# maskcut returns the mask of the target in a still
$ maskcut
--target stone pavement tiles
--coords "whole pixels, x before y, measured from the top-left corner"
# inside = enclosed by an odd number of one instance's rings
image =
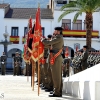
[[[32,89],[31,84],[31,77],[29,77],[29,81],[27,81],[27,76],[17,76],[9,75],[1,76],[0,74],[0,100],[82,100],[71,96],[67,94],[64,94],[64,92],[62,97],[48,97],[49,93],[50,92],[45,92],[45,91],[40,89],[40,93],[38,97],[38,84],[37,86],[35,82],[34,88],[34,92]]]

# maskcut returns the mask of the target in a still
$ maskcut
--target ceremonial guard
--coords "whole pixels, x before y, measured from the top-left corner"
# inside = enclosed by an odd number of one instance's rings
[[[50,55],[53,53],[50,53],[51,48],[52,50],[52,45],[49,45],[48,48],[48,59],[47,57],[46,61],[48,65],[46,66],[47,68],[47,74],[46,78],[48,83],[47,85],[47,89],[44,91],[48,92],[53,91],[53,82],[51,70],[50,59]],[[53,39],[52,35],[48,35],[48,39],[46,40],[51,41]]]
[[[44,58],[43,56],[41,60],[42,66],[41,65],[42,77],[42,87],[43,85],[42,89],[47,89],[48,85],[47,70],[48,66],[47,57],[48,59],[48,49],[44,47]]]
[[[45,40],[41,40],[45,46],[46,44],[47,46],[52,45],[52,51],[51,49],[52,54],[50,58],[50,64],[52,72],[53,82],[53,94],[48,96],[53,97],[61,97],[62,95],[62,61],[63,61],[61,53],[62,53],[62,49],[64,44],[62,32],[62,28],[60,27],[56,27],[54,32],[56,35],[57,36],[50,41],[43,39]]]
[[[18,52],[16,52],[14,59],[14,75],[20,75],[21,73],[21,66],[22,60]]]
[[[87,62],[88,56],[87,46],[83,46],[83,56],[81,60],[82,62],[82,70],[88,69],[86,68],[89,66]]]
[[[68,77],[69,75],[69,71],[70,63],[70,59],[67,57],[65,57],[63,64],[63,77],[67,77],[66,76]]]
[[[26,69],[25,76],[31,76],[32,74],[32,68],[30,63],[28,62],[26,62]]]
[[[6,62],[7,58],[5,54],[5,52],[3,52],[3,55],[1,57],[1,75],[5,75],[6,69]]]

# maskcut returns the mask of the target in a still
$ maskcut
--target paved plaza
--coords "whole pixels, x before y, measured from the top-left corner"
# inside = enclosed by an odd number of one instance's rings
[[[41,90],[40,88],[40,93],[38,97],[38,84],[37,86],[35,82],[34,88],[34,92],[32,89],[31,84],[31,77],[28,78],[28,80],[27,80],[27,76],[17,76],[9,75],[1,76],[0,74],[0,100],[82,100],[71,96],[67,94],[64,94],[63,92],[63,96],[58,98],[59,97],[48,97],[49,93],[50,92],[45,92],[45,90]]]

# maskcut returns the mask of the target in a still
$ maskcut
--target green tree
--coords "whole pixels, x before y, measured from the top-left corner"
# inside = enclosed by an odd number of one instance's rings
[[[100,10],[99,6],[100,8],[100,0],[78,0],[74,2],[70,2],[69,4],[65,4],[65,5],[61,7],[61,11],[63,11],[63,13],[59,16],[58,21],[59,23],[63,17],[71,13],[76,12],[73,20],[74,23],[77,19],[80,14],[81,16],[83,12],[86,13],[85,19],[86,25],[86,44],[88,47],[89,50],[91,47],[91,39],[92,35],[93,21],[93,14],[94,12],[98,12]]]

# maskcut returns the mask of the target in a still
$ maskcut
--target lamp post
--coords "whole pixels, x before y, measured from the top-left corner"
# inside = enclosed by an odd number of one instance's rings
[[[0,42],[0,45],[1,43],[4,47],[4,51],[7,57],[7,49],[8,45],[12,44],[12,42],[8,41],[7,38],[9,36],[7,32],[7,26],[5,26],[5,33],[3,35],[5,39],[5,40]]]

